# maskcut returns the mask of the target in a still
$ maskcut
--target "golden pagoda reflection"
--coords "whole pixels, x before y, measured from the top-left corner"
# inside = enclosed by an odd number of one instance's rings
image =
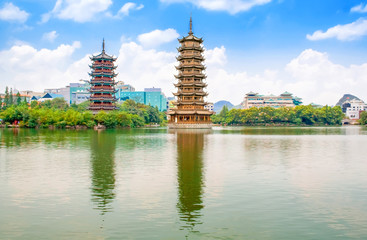
[[[101,210],[101,216],[112,210],[111,204],[115,196],[114,190],[115,186],[115,155],[116,138],[115,134],[110,134],[104,130],[100,132],[95,132],[92,134],[91,145],[91,160],[92,168],[91,172],[92,184],[92,201],[98,206],[95,208]]]
[[[201,220],[203,204],[202,198],[204,182],[203,177],[203,158],[202,156],[204,144],[204,134],[211,130],[170,130],[177,134],[177,166],[178,170],[177,174],[178,182],[178,199],[177,208],[181,222],[181,228],[193,231],[195,226],[202,223]]]

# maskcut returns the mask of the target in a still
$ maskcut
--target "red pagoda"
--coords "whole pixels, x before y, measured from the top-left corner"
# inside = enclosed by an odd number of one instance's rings
[[[211,115],[214,113],[204,108],[207,104],[203,98],[209,94],[203,90],[207,85],[204,81],[206,77],[205,73],[204,75],[205,67],[203,64],[204,59],[203,54],[204,50],[202,45],[203,39],[195,36],[192,30],[192,20],[190,17],[190,30],[187,36],[177,40],[181,45],[178,49],[179,55],[177,58],[179,64],[176,68],[179,73],[175,76],[178,81],[175,85],[178,89],[176,93],[172,93],[177,97],[177,102],[173,102],[176,106],[168,111],[168,124],[169,128],[211,128]]]
[[[101,110],[108,111],[117,109],[115,102],[116,102],[115,94],[116,92],[115,87],[115,77],[118,75],[113,71],[118,67],[113,65],[117,58],[115,58],[105,53],[105,43],[103,39],[102,51],[99,55],[90,57],[93,62],[90,66],[91,70],[90,77],[91,75],[90,86],[90,104],[89,109],[96,113]]]

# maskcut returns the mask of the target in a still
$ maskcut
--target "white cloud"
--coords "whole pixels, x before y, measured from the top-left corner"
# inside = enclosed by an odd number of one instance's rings
[[[247,11],[254,7],[254,6],[263,5],[271,2],[273,0],[160,0],[161,2],[170,4],[173,3],[190,3],[198,7],[203,8],[210,11],[226,11],[230,13],[231,14],[235,14],[239,12]]]
[[[6,70],[2,72],[2,77],[0,80],[0,88],[2,92],[6,85],[14,87],[18,89],[29,89],[39,91],[43,91],[44,88],[65,87],[68,83],[77,81],[82,78],[87,78],[88,76],[87,72],[89,71],[88,66],[90,59],[86,57],[76,62],[72,59],[72,55],[76,49],[80,48],[81,46],[80,42],[75,42],[71,45],[61,45],[57,48],[52,50],[48,49],[42,49],[38,50],[29,45],[17,45],[12,47],[8,50],[0,51],[0,65]]]
[[[331,38],[335,38],[342,41],[349,41],[357,39],[363,36],[367,35],[367,19],[361,18],[356,21],[348,24],[342,25],[338,25],[328,29],[326,32],[319,30],[315,32],[311,35],[307,34],[307,39],[314,41],[319,40],[327,39]]]
[[[127,43],[122,43],[119,53],[117,63],[118,67],[117,70],[119,73],[117,80],[121,80],[134,86],[138,91],[148,87],[157,87],[162,88],[167,95],[171,95],[171,92],[174,91],[174,78],[176,61],[175,57],[177,52],[171,52],[159,51],[152,49],[146,49],[142,46],[134,42]]]
[[[353,7],[352,7],[350,11],[352,12],[365,13],[367,12],[367,4],[366,4],[360,3],[362,4],[357,5]]]
[[[42,15],[42,19],[41,22],[44,23],[48,21],[52,17],[54,17],[65,20],[71,20],[82,23],[85,22],[94,21],[98,18],[98,14],[106,11],[112,4],[112,0],[57,0],[57,1],[52,11],[48,13]]]
[[[42,39],[46,41],[53,42],[54,42],[54,41],[58,36],[57,32],[56,31],[52,31],[44,34],[43,35]]]
[[[158,46],[162,44],[170,42],[178,38],[180,36],[179,35],[175,29],[168,28],[170,29],[162,30],[155,30],[148,33],[145,33],[138,36],[138,41],[145,47],[149,48]]]
[[[26,22],[30,14],[23,10],[21,10],[16,6],[11,3],[5,3],[3,8],[0,9],[0,18],[1,20],[10,21],[16,21],[22,23]]]
[[[224,46],[219,47],[221,48],[216,47],[213,49],[206,50],[204,53],[206,61],[205,60],[206,64],[212,65],[216,65],[223,66],[227,61],[226,53],[225,52],[226,50]]]
[[[123,15],[124,16],[128,16],[130,12],[130,11],[135,10],[140,10],[145,7],[143,6],[145,5],[141,4],[139,6],[135,3],[131,2],[128,2],[124,4],[118,12],[117,16],[118,15],[119,16]]]

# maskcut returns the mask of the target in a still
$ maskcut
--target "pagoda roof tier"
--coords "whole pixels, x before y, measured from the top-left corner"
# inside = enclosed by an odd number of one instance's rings
[[[188,86],[206,87],[207,87],[207,84],[203,82],[196,82],[192,81],[190,82],[180,82],[176,84],[174,84],[175,87]]]
[[[207,92],[199,91],[194,91],[192,92],[181,92],[173,93],[174,96],[194,96],[192,95],[201,96],[207,96],[208,94]]]
[[[181,37],[183,38],[177,40],[181,43],[182,43],[186,41],[195,41],[201,43],[203,42],[203,39],[201,38],[199,38],[195,36],[192,34],[189,35],[185,37]]]
[[[96,87],[89,89],[90,92],[97,93],[116,93],[118,90],[113,89],[109,88],[97,87]]]
[[[180,61],[184,59],[196,59],[204,61],[206,59],[201,55],[184,55],[186,56],[182,55],[178,55],[180,56],[176,57],[176,60]]]
[[[205,50],[200,46],[196,47],[197,46],[182,46],[176,49],[180,52],[187,50],[194,50],[202,52]]]
[[[176,69],[179,70],[187,68],[196,68],[204,70],[207,68],[205,66],[201,64],[198,64],[194,65],[196,64],[188,65],[180,64],[179,66],[175,66]]]
[[[95,56],[93,54],[92,57],[89,58],[94,61],[101,60],[105,60],[114,61],[118,58],[116,58],[105,53],[105,52],[104,48],[101,53]]]
[[[185,77],[195,77],[202,78],[206,78],[206,75],[204,74],[186,73],[185,74],[179,73],[178,75],[174,75],[175,77],[175,78],[179,79]]]
[[[173,109],[168,112],[169,115],[178,114],[190,114],[195,115],[193,114],[204,115],[211,115],[214,113],[208,110],[190,110],[192,109],[184,110],[179,109],[181,110],[179,110]]]
[[[117,65],[115,66],[111,64],[112,65],[100,64],[92,64],[94,65],[89,65],[90,68],[95,69],[116,69],[117,67]]]

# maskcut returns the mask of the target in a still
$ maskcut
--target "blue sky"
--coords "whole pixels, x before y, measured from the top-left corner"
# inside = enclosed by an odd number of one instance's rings
[[[0,64],[1,68],[0,91],[9,86],[22,90],[28,89],[40,91],[52,87],[62,87],[72,82],[87,78],[89,56],[100,51],[102,38],[106,40],[107,52],[118,57],[118,79],[135,86],[138,90],[147,87],[161,87],[168,97],[175,90],[173,86],[177,51],[177,38],[188,33],[190,13],[194,22],[194,34],[205,39],[209,102],[225,99],[237,104],[241,102],[245,93],[253,91],[263,94],[273,93],[278,94],[289,91],[304,99],[306,104],[312,102],[333,105],[345,93],[352,93],[367,101],[367,1],[336,0],[176,0],[119,1],[115,0],[70,0],[46,1],[19,0],[15,1],[0,1]]]

